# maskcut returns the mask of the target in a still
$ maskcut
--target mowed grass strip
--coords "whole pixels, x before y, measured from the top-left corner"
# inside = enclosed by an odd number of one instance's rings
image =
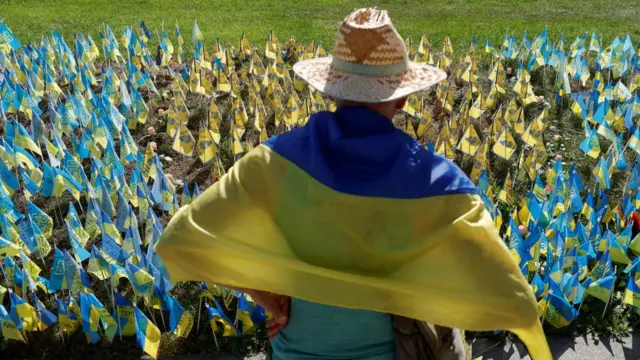
[[[640,39],[640,3],[636,0],[592,0],[588,1],[556,0],[529,1],[525,0],[388,0],[366,1],[326,0],[205,0],[185,1],[163,0],[0,0],[0,16],[23,42],[37,41],[54,29],[59,29],[68,39],[75,32],[89,34],[98,42],[99,31],[108,23],[116,35],[120,37],[125,26],[138,27],[142,19],[156,35],[161,31],[162,22],[173,40],[174,24],[178,20],[186,44],[185,51],[192,52],[191,37],[193,23],[196,19],[205,38],[205,44],[211,44],[217,37],[224,43],[235,45],[243,32],[254,44],[263,44],[271,28],[282,42],[292,36],[303,42],[318,40],[328,49],[332,47],[336,29],[341,19],[355,8],[373,6],[388,9],[396,26],[403,37],[412,36],[416,41],[423,32],[438,46],[445,35],[449,35],[455,47],[461,49],[467,45],[474,33],[481,47],[485,38],[500,46],[506,32],[513,33],[520,39],[526,29],[532,39],[546,24],[554,41],[564,31],[568,43],[585,31],[598,31],[607,44],[616,36],[630,34],[635,42]]]

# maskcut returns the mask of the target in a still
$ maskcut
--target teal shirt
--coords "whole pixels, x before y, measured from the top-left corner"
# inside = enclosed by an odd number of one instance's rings
[[[288,324],[271,342],[274,360],[310,360],[333,359],[383,360],[391,360],[395,359],[394,334],[391,315],[372,311],[351,309],[328,306],[292,298],[290,317]]]

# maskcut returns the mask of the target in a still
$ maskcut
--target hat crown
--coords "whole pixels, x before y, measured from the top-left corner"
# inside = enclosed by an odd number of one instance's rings
[[[376,66],[395,64],[408,61],[404,42],[394,27],[386,11],[372,8],[355,10],[344,19],[338,31],[333,56],[345,62],[363,65]]]

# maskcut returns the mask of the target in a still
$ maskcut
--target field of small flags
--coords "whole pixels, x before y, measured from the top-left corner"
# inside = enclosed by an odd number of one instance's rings
[[[224,44],[203,37],[196,22],[185,38],[178,27],[153,32],[143,22],[116,35],[106,24],[96,38],[78,33],[66,38],[55,30],[33,43],[21,43],[5,23],[0,22],[0,325],[3,341],[0,354],[27,356],[38,353],[30,344],[55,343],[49,356],[86,355],[105,347],[117,352],[134,344],[151,357],[194,350],[250,352],[263,350],[264,331],[261,325],[269,315],[244,294],[202,283],[172,284],[153,247],[171,216],[219,179],[238,158],[271,136],[303,125],[314,112],[336,109],[334,103],[292,75],[291,66],[298,60],[327,55],[321,44],[280,39],[271,31],[265,44],[252,43],[244,34],[236,44]],[[447,70],[450,78],[432,89],[412,95],[394,123],[433,151],[457,162],[478,185],[487,208],[537,296],[541,319],[548,330],[573,326],[586,318],[609,325],[613,317],[625,318],[630,329],[640,307],[640,236],[633,236],[633,214],[640,205],[640,47],[629,35],[608,39],[586,32],[571,40],[543,29],[537,35],[506,36],[501,44],[471,38],[465,51],[455,51],[448,37],[435,49],[426,35],[405,41],[411,59]]]

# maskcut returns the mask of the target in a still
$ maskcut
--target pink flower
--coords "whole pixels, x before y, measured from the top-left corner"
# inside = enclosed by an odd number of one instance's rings
[[[159,108],[157,112],[158,116],[160,116],[161,117],[165,115],[165,110],[161,108],[160,109]]]
[[[561,135],[557,134],[555,136],[554,134],[553,140],[556,141],[560,140],[562,137]]]
[[[157,149],[157,145],[156,142],[149,142],[149,146],[155,151]]]
[[[519,225],[518,229],[521,235],[525,235],[527,232],[527,230],[525,226],[523,225]]]
[[[511,67],[507,67],[506,72],[507,74],[511,74],[512,73],[512,69]]]
[[[147,129],[147,133],[150,135],[152,135],[152,136],[156,134],[155,129],[152,127],[148,127]]]
[[[541,95],[537,97],[537,102],[540,103],[544,102],[544,96]]]
[[[553,190],[553,186],[552,188],[551,184],[547,184],[545,187],[545,192],[546,190],[547,194],[551,194]]]
[[[560,160],[560,162],[563,158],[564,157],[560,154],[558,154],[555,156],[555,160]]]

